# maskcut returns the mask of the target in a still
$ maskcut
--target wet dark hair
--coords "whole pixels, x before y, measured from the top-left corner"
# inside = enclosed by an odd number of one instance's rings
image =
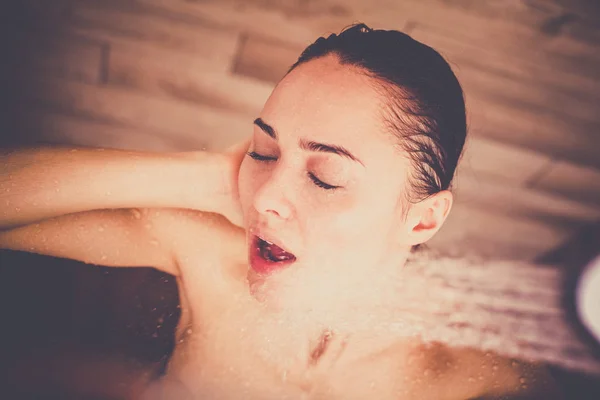
[[[438,52],[401,32],[390,30],[374,30],[363,24],[356,24],[337,34],[322,37],[306,48],[288,73],[303,63],[331,54],[337,55],[341,64],[355,67],[373,80],[376,90],[383,95],[385,105],[382,115],[385,125],[399,140],[399,147],[408,153],[414,169],[410,177],[411,189],[407,200],[416,202],[443,190],[449,189],[466,139],[466,115],[463,91],[450,66]]]

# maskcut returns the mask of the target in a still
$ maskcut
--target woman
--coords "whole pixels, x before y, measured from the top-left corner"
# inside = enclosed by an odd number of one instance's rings
[[[447,63],[437,52],[399,32],[376,30],[357,24],[337,35],[321,38],[307,48],[273,92],[255,122],[251,142],[225,154],[200,152],[153,154],[97,149],[30,149],[6,154],[1,191],[4,202],[0,240],[2,247],[71,258],[108,266],[154,266],[177,277],[183,313],[177,331],[178,343],[164,379],[149,389],[148,398],[170,398],[253,399],[452,399],[497,398],[535,392],[535,386],[543,386],[541,372],[531,366],[464,349],[452,349],[399,337],[385,327],[400,316],[392,312],[399,302],[395,286],[402,278],[402,267],[412,248],[426,242],[441,228],[452,206],[451,181],[467,135],[462,89]]]

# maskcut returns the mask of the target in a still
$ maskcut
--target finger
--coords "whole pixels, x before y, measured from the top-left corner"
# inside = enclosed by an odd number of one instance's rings
[[[249,147],[251,142],[251,138],[249,137],[229,147],[225,150],[225,153],[230,154],[243,154],[247,151]]]

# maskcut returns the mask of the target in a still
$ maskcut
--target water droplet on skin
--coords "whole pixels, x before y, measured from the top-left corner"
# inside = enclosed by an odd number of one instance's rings
[[[103,232],[105,230],[103,226],[99,226],[98,229],[99,232]]]
[[[15,212],[17,212],[17,213],[21,211],[22,210],[18,207],[15,207]]]
[[[423,375],[426,377],[428,377],[430,375],[431,371],[430,369],[426,369],[423,371]]]
[[[103,254],[101,257],[101,260],[106,260],[107,258],[107,256]]]
[[[498,366],[497,365],[493,365],[492,368],[493,371],[497,371],[498,370]]]
[[[79,150],[75,149],[71,149],[70,152],[73,153],[77,152]]]
[[[520,377],[520,382],[521,384],[525,384],[526,382],[526,380],[523,376],[521,379]]]
[[[132,213],[135,219],[139,220],[140,218],[141,220],[141,212],[139,210],[135,209],[134,210],[133,208]]]
[[[485,380],[484,379],[483,375],[479,375],[478,378],[478,380],[483,381],[481,380]]]
[[[191,332],[193,332],[191,328],[190,327],[187,331],[188,336],[189,335],[193,333]]]
[[[153,239],[149,242],[154,246],[158,246],[159,244],[158,240],[154,239]]]
[[[475,379],[473,377],[469,377],[468,380],[468,382],[475,382]]]
[[[5,190],[7,193],[10,192],[10,188],[6,188]]]
[[[529,387],[525,384],[521,386],[522,389],[526,389]]]

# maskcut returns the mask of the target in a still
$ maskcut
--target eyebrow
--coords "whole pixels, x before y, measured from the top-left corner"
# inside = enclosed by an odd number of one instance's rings
[[[359,163],[364,166],[362,162],[348,150],[341,146],[310,141],[304,139],[300,139],[299,144],[301,149],[308,151],[330,153],[338,155]],[[258,126],[261,130],[272,138],[276,140],[278,136],[276,131],[273,127],[266,123],[260,118],[254,119],[254,124]]]

